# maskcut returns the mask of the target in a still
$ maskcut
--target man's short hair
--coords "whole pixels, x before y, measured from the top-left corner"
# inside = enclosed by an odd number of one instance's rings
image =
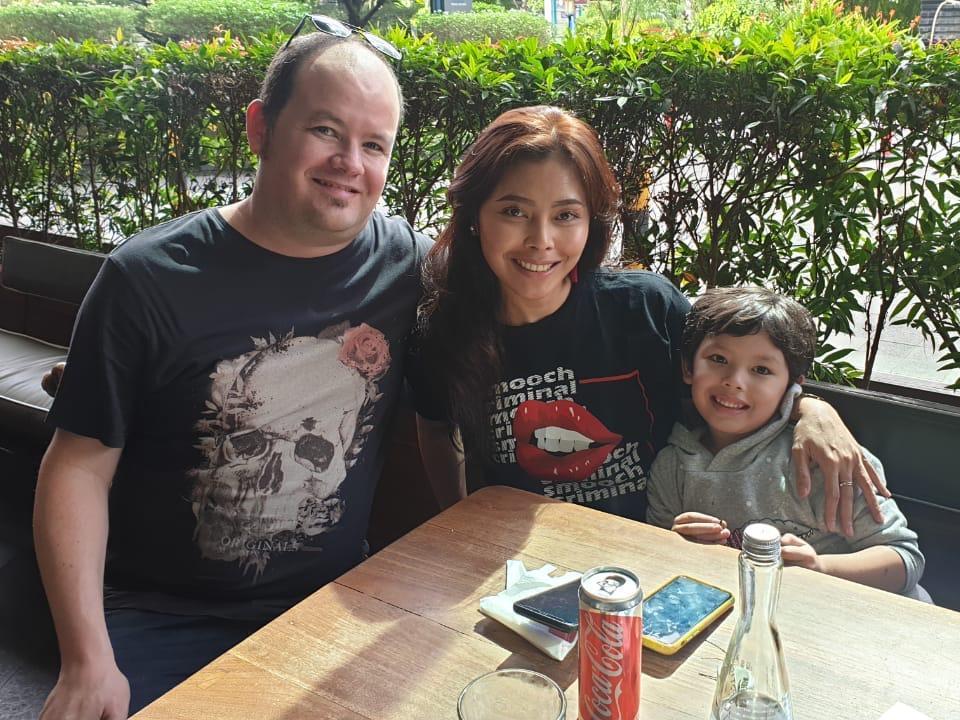
[[[809,371],[816,353],[817,331],[811,314],[796,301],[761,287],[710,288],[696,301],[687,317],[681,340],[681,357],[685,368],[691,372],[696,351],[707,336],[726,334],[736,336],[743,336],[766,332],[774,345],[783,352],[789,370],[791,382],[795,382]]]
[[[320,54],[336,45],[347,43],[353,43],[369,52],[381,62],[388,71],[396,86],[401,119],[403,115],[403,99],[402,90],[393,67],[387,59],[354,34],[346,38],[335,36],[320,32],[315,32],[295,37],[288,47],[279,49],[273,57],[267,69],[260,91],[260,99],[263,104],[263,110],[268,132],[272,130],[280,114],[292,96],[298,70]]]

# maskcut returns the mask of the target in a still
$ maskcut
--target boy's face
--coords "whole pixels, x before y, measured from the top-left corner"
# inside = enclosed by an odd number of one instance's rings
[[[714,452],[756,431],[773,418],[790,383],[789,371],[783,352],[776,347],[765,332],[740,337],[724,334],[706,336],[694,355],[692,371],[684,368],[684,381],[691,385],[694,405],[708,425]]]

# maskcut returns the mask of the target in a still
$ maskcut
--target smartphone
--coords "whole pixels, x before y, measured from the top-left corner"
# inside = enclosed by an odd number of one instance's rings
[[[520,615],[539,622],[557,631],[562,636],[577,632],[579,620],[579,595],[580,579],[572,581],[516,601],[513,606],[514,611]]]
[[[687,576],[681,575],[673,578],[646,597],[643,602],[643,645],[659,654],[670,655],[674,654],[715,620],[733,606],[733,597],[730,592]]]
[[[643,645],[656,652],[667,655],[674,654],[733,605],[733,597],[730,592],[687,576],[680,575],[673,578],[643,600]],[[575,580],[516,601],[512,607],[517,614],[541,623],[552,629],[559,637],[568,637],[579,629],[579,580]]]

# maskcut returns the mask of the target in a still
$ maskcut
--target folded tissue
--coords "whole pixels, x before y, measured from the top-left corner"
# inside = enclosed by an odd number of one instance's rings
[[[576,580],[582,574],[570,570],[563,575],[553,576],[549,575],[557,568],[548,564],[534,570],[528,570],[520,560],[508,560],[506,564],[506,588],[496,595],[482,598],[480,602],[480,612],[502,623],[523,637],[551,658],[562,661],[576,644],[577,635],[560,637],[558,632],[540,623],[516,614],[513,609],[514,602],[556,586]]]

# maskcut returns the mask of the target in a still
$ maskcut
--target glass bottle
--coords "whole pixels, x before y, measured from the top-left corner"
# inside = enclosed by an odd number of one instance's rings
[[[780,532],[770,524],[754,523],[744,530],[739,564],[740,588],[740,615],[720,671],[711,710],[711,720],[793,720],[787,672],[775,616],[782,571]]]

